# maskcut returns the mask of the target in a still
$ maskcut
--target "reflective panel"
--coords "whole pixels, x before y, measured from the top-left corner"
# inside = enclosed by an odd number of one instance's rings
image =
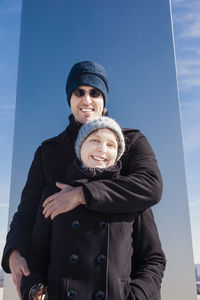
[[[110,92],[107,107],[110,115],[114,118],[124,127],[139,128],[148,138],[156,154],[164,181],[164,191],[161,203],[154,208],[154,212],[163,246],[167,259],[167,268],[162,287],[162,300],[192,300],[196,298],[189,216],[182,142],[179,105],[174,57],[174,50],[172,34],[170,6],[168,0],[140,1],[109,1],[105,0],[97,1],[72,1],[60,0],[58,5],[56,0],[33,1],[23,1],[16,111],[11,192],[9,218],[11,219],[17,207],[30,164],[37,146],[45,139],[54,136],[64,130],[68,123],[67,117],[70,113],[65,94],[65,83],[69,70],[74,63],[83,60],[93,60],[101,63],[107,70],[110,80]],[[6,279],[4,299],[18,299],[16,295],[11,294],[10,282]]]

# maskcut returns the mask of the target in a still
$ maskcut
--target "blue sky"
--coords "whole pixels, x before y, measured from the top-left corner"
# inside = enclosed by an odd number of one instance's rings
[[[175,42],[175,46],[177,61],[178,78],[180,97],[182,122],[183,138],[185,159],[186,173],[188,189],[189,202],[191,221],[194,254],[195,262],[200,263],[200,241],[199,237],[200,221],[200,160],[199,156],[200,146],[200,21],[199,17],[200,7],[200,1],[173,0],[172,4]]]
[[[187,177],[192,230],[195,262],[200,262],[200,244],[199,235],[200,221],[199,174],[199,159],[200,137],[199,139],[200,125],[199,119],[200,105],[199,97],[200,85],[200,24],[199,17],[200,5],[199,1],[194,1],[174,0],[172,3],[175,38],[175,42],[177,58],[178,80],[179,80],[184,146]],[[17,75],[18,54],[21,5],[21,1],[17,0],[2,0],[0,4],[0,79],[0,167],[0,188],[1,192],[0,207],[0,224],[1,228],[0,235],[0,257],[2,252],[2,247],[5,242],[5,237],[7,229],[7,222],[11,165],[13,135],[15,102]]]

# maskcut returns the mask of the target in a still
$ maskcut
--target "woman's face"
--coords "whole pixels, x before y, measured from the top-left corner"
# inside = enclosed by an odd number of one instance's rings
[[[115,162],[117,157],[118,151],[118,143],[114,133],[110,130],[106,128],[101,128],[103,129],[99,129],[88,136],[83,143],[81,147],[81,159],[83,163],[86,167],[95,168],[106,168],[112,166]]]

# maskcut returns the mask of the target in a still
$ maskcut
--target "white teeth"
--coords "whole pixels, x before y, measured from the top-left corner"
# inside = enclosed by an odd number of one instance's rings
[[[82,108],[81,110],[84,112],[89,112],[93,110],[92,108],[90,109],[86,109]]]
[[[106,158],[99,157],[97,156],[93,156],[93,158],[99,161],[106,161]]]
[[[80,110],[84,112],[90,112],[94,110],[94,108],[92,107],[80,107]]]

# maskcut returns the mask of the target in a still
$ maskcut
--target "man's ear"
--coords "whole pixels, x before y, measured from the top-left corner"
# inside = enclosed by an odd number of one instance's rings
[[[108,111],[105,107],[102,112],[102,116],[108,116]]]
[[[71,93],[69,100],[69,102],[67,98],[67,100],[68,104],[71,110],[71,95],[72,95]]]

